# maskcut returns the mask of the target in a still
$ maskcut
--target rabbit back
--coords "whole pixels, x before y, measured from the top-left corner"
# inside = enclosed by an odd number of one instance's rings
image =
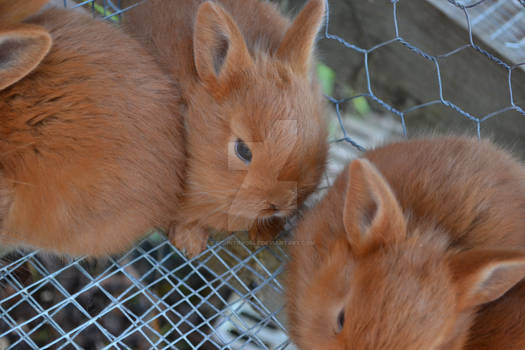
[[[0,143],[1,163],[7,194],[2,243],[45,248],[59,253],[100,255],[119,251],[153,228],[167,226],[175,211],[178,193],[180,193],[184,160],[182,123],[177,103],[177,89],[139,44],[107,23],[94,20],[87,15],[60,9],[51,9],[29,20],[27,24],[38,25],[48,30],[53,40],[53,47],[36,69],[22,80],[0,92],[0,113],[4,119],[0,126]]]

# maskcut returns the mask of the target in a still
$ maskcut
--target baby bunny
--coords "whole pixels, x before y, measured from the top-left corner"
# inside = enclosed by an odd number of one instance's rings
[[[0,246],[37,247],[58,253],[72,255],[102,255],[119,252],[147,232],[157,227],[167,227],[174,217],[182,182],[185,158],[182,120],[177,103],[177,89],[140,44],[110,24],[96,20],[87,15],[62,9],[49,9],[24,21],[27,16],[35,14],[47,1],[29,0],[20,1],[0,0]]]
[[[511,157],[488,142],[462,137],[436,137],[417,139],[391,144],[366,153],[364,158],[352,162],[317,206],[308,213],[297,227],[296,240],[305,244],[291,246],[288,298],[291,336],[300,349],[413,350],[438,350],[523,349],[525,338],[525,325],[522,321],[525,268],[525,169]]]
[[[185,105],[185,121],[188,159],[182,204],[169,235],[174,244],[192,256],[202,251],[207,241],[209,229],[228,231],[249,230],[253,240],[270,240],[281,230],[285,221],[317,186],[324,168],[327,150],[326,124],[322,114],[322,97],[314,75],[314,42],[324,16],[324,0],[310,0],[292,23],[278,12],[274,4],[258,0],[223,0],[213,1],[191,0],[150,0],[126,14],[127,28],[139,37],[180,86]]]

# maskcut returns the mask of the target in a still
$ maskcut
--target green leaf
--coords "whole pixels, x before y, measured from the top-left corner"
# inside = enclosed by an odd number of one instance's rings
[[[356,111],[359,115],[363,116],[369,113],[370,111],[370,107],[365,97],[361,96],[352,100],[353,105]]]
[[[156,243],[159,243],[165,240],[165,236],[161,233],[157,231],[156,231],[152,233],[148,233],[149,237],[150,240]]]
[[[329,67],[322,63],[317,63],[317,72],[320,83],[321,84],[322,92],[327,95],[331,96],[333,92],[335,84],[335,79],[336,75],[334,71]]]
[[[95,10],[96,11],[103,16],[106,16],[106,12],[103,6],[99,5],[100,4],[93,3]],[[110,20],[116,23],[119,23],[119,17],[117,16],[112,16],[108,18],[110,19]]]

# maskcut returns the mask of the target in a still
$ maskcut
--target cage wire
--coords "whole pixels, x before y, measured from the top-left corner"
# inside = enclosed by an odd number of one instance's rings
[[[0,260],[0,349],[202,349],[291,350],[296,349],[287,338],[283,275],[287,258],[288,233],[283,233],[280,239],[270,246],[262,247],[254,246],[243,233],[210,240],[207,250],[193,260],[187,260],[162,234],[154,233],[123,255],[96,261],[87,257],[74,259],[59,258],[35,251],[15,251]],[[525,115],[524,109],[516,103],[513,96],[512,73],[525,63],[509,63],[485,50],[474,40],[471,13],[477,6],[487,5],[488,0],[468,1],[447,0],[464,17],[469,43],[439,56],[429,54],[407,41],[400,34],[396,9],[403,4],[398,0],[385,1],[385,6],[391,6],[394,23],[391,39],[367,49],[358,46],[331,32],[329,12],[320,40],[335,40],[347,48],[363,55],[368,91],[342,99],[326,96],[335,108],[334,120],[340,129],[340,136],[332,140],[332,150],[342,143],[349,143],[361,152],[376,141],[362,136],[373,133],[368,125],[348,123],[342,116],[341,105],[361,96],[376,102],[387,112],[394,115],[398,120],[394,126],[378,122],[379,127],[393,128],[392,134],[398,133],[407,134],[405,119],[407,113],[435,104],[441,104],[457,112],[472,122],[479,137],[481,123],[511,109]],[[371,84],[367,57],[376,50],[396,42],[434,64],[438,83],[439,99],[411,107],[406,110],[398,110],[377,96]],[[506,107],[486,115],[472,115],[444,97],[440,69],[440,61],[470,47],[508,72],[508,86],[510,99]],[[83,7],[114,22],[120,22],[122,14],[130,8],[139,5],[143,0],[123,9],[118,0],[72,2],[68,0],[59,0],[66,7]],[[514,2],[525,8],[523,0],[500,0]],[[337,172],[333,171],[328,177],[334,177]]]

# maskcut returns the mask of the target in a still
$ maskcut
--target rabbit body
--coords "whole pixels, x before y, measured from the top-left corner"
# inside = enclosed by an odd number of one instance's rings
[[[37,247],[58,253],[72,255],[103,255],[119,252],[146,233],[156,228],[167,228],[175,216],[182,183],[185,158],[184,153],[183,126],[175,85],[139,43],[107,22],[94,19],[88,15],[63,9],[49,9],[21,23],[0,22],[0,78],[3,74],[13,83],[0,87],[0,173],[0,245]],[[19,65],[21,69],[11,70],[9,64]],[[26,68],[31,71],[26,75],[19,72]],[[43,46],[42,57],[36,55]]]
[[[521,319],[525,310],[520,301],[524,291],[521,281],[525,276],[525,251],[525,235],[522,231],[525,223],[525,169],[508,154],[487,141],[452,136],[416,139],[390,144],[365,153],[363,159],[354,160],[338,178],[327,194],[316,207],[306,214],[296,230],[295,239],[300,243],[291,247],[288,296],[291,336],[302,350],[313,349],[405,350],[415,349],[442,350],[521,349],[524,343],[525,327]]]
[[[229,231],[250,230],[251,239],[270,240],[282,229],[285,220],[317,186],[324,168],[327,153],[326,126],[322,111],[322,97],[314,77],[313,52],[314,41],[324,15],[324,0],[310,0],[293,22],[281,15],[273,3],[257,0],[235,1],[178,0],[174,1],[149,0],[126,14],[127,26],[143,43],[177,82],[185,104],[185,119],[188,161],[182,203],[175,223],[170,231],[170,237],[177,247],[184,248],[189,255],[195,255],[205,247],[209,229]],[[243,162],[235,152],[240,139],[249,149],[251,160]]]

